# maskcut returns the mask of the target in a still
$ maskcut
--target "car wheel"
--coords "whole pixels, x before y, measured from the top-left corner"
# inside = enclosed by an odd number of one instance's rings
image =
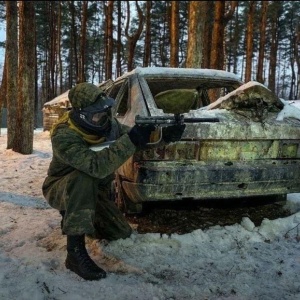
[[[143,208],[142,204],[140,203],[135,203],[130,200],[126,194],[126,193],[122,187],[122,181],[121,176],[117,175],[116,176],[114,182],[114,196],[115,202],[117,206],[120,210],[121,211],[126,214],[137,214],[142,212]]]

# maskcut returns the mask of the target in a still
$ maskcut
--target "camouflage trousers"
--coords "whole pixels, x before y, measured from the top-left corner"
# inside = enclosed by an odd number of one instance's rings
[[[48,176],[45,180],[42,188],[44,196],[48,202],[50,206],[60,211],[65,211],[62,231],[68,235],[80,235],[85,234],[109,240],[115,240],[121,238],[126,238],[130,236],[132,230],[126,219],[111,199],[111,186],[113,175],[103,179],[93,178],[82,172],[76,170],[63,177],[56,177]]]

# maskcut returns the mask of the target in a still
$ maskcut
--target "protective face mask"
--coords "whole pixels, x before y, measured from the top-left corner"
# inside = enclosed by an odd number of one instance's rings
[[[91,123],[98,126],[103,126],[108,122],[109,118],[108,112],[106,111],[102,112],[100,112],[94,113],[91,117]]]

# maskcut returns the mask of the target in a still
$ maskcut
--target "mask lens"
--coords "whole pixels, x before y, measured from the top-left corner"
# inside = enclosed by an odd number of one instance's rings
[[[91,122],[96,125],[98,126],[102,126],[105,125],[108,120],[108,114],[105,110],[105,112],[99,112],[92,115]]]

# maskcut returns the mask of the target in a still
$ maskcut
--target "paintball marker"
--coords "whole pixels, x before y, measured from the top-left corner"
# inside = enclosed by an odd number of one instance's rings
[[[150,116],[144,116],[136,115],[135,119],[135,123],[138,125],[154,125],[157,127],[164,127],[174,125],[179,125],[187,123],[191,123],[210,122],[219,122],[219,118],[186,118],[181,114],[174,114],[174,116],[154,116],[148,117]]]
[[[162,138],[162,127],[166,127],[168,126],[189,123],[212,122],[219,122],[219,118],[186,118],[181,114],[175,114],[172,116],[144,116],[136,115],[135,118],[135,123],[140,126],[147,125],[153,125],[158,128],[160,128],[160,137],[158,141],[153,143],[149,143],[148,145],[150,146],[152,145],[156,145],[161,142]],[[105,148],[109,147],[114,141],[110,141],[99,144],[91,146],[90,149],[97,152],[102,150]]]
[[[158,141],[157,142],[146,144],[149,145],[156,145],[161,142],[162,138],[162,127],[165,127],[175,125],[180,125],[188,123],[212,122],[219,122],[219,118],[195,118],[197,117],[189,118],[184,118],[184,115],[180,114],[175,114],[172,116],[144,116],[136,115],[135,119],[135,123],[140,126],[147,125],[154,125],[155,127],[160,129],[160,137]]]

